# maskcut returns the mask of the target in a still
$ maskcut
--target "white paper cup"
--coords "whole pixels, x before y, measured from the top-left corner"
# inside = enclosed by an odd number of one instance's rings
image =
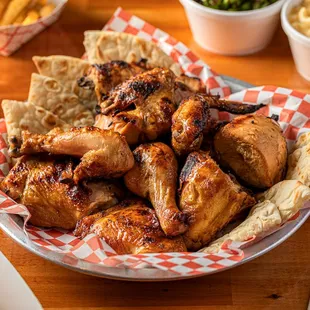
[[[281,20],[283,29],[288,37],[293,56],[296,68],[299,74],[307,80],[310,81],[310,39],[304,35],[300,33],[294,28],[291,25],[288,20],[288,15],[292,9],[294,7],[300,4],[303,0],[288,0],[284,5],[281,14]]]
[[[225,11],[208,8],[192,0],[180,0],[186,12],[193,35],[195,41],[203,48],[212,52],[225,55],[245,55],[254,53],[266,47],[271,40],[278,24],[281,8],[285,0],[280,0],[271,5],[261,9],[239,12]]]

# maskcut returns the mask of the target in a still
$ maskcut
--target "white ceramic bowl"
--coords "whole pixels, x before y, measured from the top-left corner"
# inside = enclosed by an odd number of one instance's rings
[[[288,15],[292,9],[294,7],[300,4],[303,0],[288,0],[284,5],[281,14],[281,20],[283,29],[287,35],[289,40],[290,45],[297,70],[301,76],[305,78],[306,80],[310,81],[310,39],[296,30],[296,29],[292,27],[288,20]]]
[[[254,53],[266,47],[271,40],[278,24],[281,8],[285,0],[280,0],[264,8],[255,10],[237,12],[229,11],[225,11],[208,8],[192,0],[180,0],[186,12],[193,35],[195,41],[203,48],[212,52],[225,55],[245,55]]]

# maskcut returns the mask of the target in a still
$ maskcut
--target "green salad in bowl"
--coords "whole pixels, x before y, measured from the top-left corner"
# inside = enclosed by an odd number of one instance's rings
[[[258,9],[263,8],[272,4],[278,1],[279,0],[197,0],[195,1],[207,7],[220,10],[235,11],[245,11]]]

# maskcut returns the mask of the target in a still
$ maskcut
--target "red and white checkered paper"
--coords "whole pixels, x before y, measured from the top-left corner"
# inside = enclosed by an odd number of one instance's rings
[[[0,26],[0,55],[5,56],[9,56],[17,50],[24,44],[30,40],[39,33],[52,24],[58,19],[63,10],[67,0],[55,0],[50,1],[56,5],[55,10],[48,16],[40,19],[36,22],[32,24],[28,25],[16,25]]]
[[[223,244],[220,252],[213,254],[208,254],[200,252],[192,253],[162,253],[131,255],[117,255],[113,249],[102,239],[93,234],[88,235],[82,240],[75,237],[71,232],[58,229],[46,229],[25,225],[24,232],[35,246],[43,247],[47,251],[52,251],[62,261],[69,265],[75,266],[81,261],[86,261],[96,266],[102,266],[124,268],[135,270],[138,276],[139,270],[150,267],[154,270],[169,271],[177,274],[183,277],[188,276],[211,273],[217,270],[233,266],[244,258],[243,248],[249,246],[258,241],[254,236],[245,242],[234,242],[228,241]],[[299,134],[310,131],[310,96],[299,92],[283,88],[271,86],[265,86],[252,88],[230,95],[230,91],[218,75],[200,60],[184,45],[160,30],[119,8],[115,13],[104,29],[109,30],[130,32],[146,39],[155,41],[167,53],[180,63],[185,73],[193,76],[200,77],[205,83],[208,90],[225,95],[230,99],[255,104],[264,103],[268,105],[257,113],[268,116],[274,114],[279,115],[279,122],[290,147]],[[25,217],[25,224],[30,215],[26,207],[16,203],[0,191],[0,213],[15,214]],[[6,140],[6,129],[4,120],[0,120],[0,175],[5,176],[9,170]],[[235,116],[225,112],[212,111],[214,119],[229,120]],[[21,229],[12,218],[11,223],[11,230]],[[297,220],[299,213],[289,220]],[[274,233],[275,229],[269,233]]]

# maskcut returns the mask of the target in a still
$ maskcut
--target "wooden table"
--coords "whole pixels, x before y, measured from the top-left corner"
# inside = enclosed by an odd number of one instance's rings
[[[237,268],[211,276],[177,282],[151,283],[132,283],[94,278],[67,270],[42,259],[26,251],[0,232],[0,249],[14,265],[35,293],[45,309],[122,309],[136,309],[140,307],[151,309],[240,309],[306,309],[310,290],[309,246],[310,234],[310,223],[309,221],[288,240],[271,252],[251,262]],[[26,100],[30,79],[30,75],[35,69],[31,61],[32,55],[42,55],[61,54],[79,57],[83,52],[83,30],[100,29],[117,7],[116,3],[181,40],[218,72],[244,80],[257,85],[272,84],[292,88],[310,93],[310,84],[301,78],[295,70],[288,43],[283,31],[279,29],[273,41],[269,47],[256,55],[238,58],[215,55],[204,51],[193,42],[183,9],[177,0],[120,1],[82,0],[71,0],[59,21],[27,44],[10,58],[0,57],[0,99],[8,98],[19,100]]]

